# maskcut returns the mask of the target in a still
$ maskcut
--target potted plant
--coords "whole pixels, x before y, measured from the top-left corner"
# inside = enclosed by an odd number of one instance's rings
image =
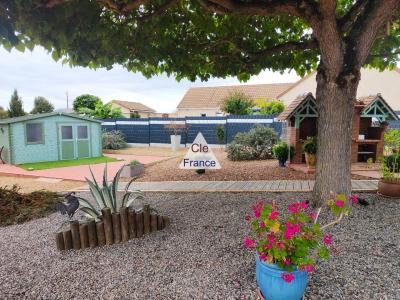
[[[399,153],[400,145],[400,130],[392,129],[385,132],[384,136],[384,140],[386,151],[390,155],[381,159],[382,177],[378,184],[378,192],[381,196],[400,198],[400,151]]]
[[[290,146],[290,150],[289,152],[289,147],[287,143],[282,141],[279,142],[273,146],[273,152],[274,156],[278,159],[280,168],[281,167],[285,167],[285,164],[289,157],[289,153],[291,159],[294,155],[294,151],[295,151],[293,146]]]
[[[181,142],[181,134],[187,130],[188,128],[189,127],[185,124],[179,124],[175,122],[172,122],[169,124],[164,125],[164,128],[168,129],[170,132],[171,148],[175,153],[180,146]]]
[[[123,172],[122,177],[135,177],[139,176],[144,173],[144,164],[140,163],[138,160],[134,160],[124,167],[124,171]]]
[[[284,216],[277,209],[274,202],[264,203],[260,201],[253,206],[253,216],[247,215],[245,218],[251,228],[252,234],[244,239],[245,247],[255,250],[256,268],[256,280],[263,298],[270,300],[298,300],[302,298],[308,281],[308,273],[312,272],[318,257],[327,261],[331,251],[335,254],[336,250],[332,244],[332,235],[324,233],[327,228],[341,221],[344,215],[348,214],[351,209],[350,203],[358,202],[358,196],[350,196],[348,201],[344,195],[339,195],[326,202],[334,216],[336,220],[322,226],[317,223],[321,208],[315,212],[310,210],[307,202],[299,202],[291,203],[288,208],[288,213]]]
[[[306,162],[308,167],[310,168],[314,168],[316,164],[317,142],[317,141],[316,137],[308,137],[304,142],[302,148],[302,149],[305,154]]]

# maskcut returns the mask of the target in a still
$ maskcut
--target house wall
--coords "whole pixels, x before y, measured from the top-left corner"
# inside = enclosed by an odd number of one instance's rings
[[[9,162],[10,160],[10,154],[9,135],[9,125],[0,125],[0,150],[4,145],[4,148],[2,154],[2,158],[5,162]]]
[[[362,69],[360,83],[358,88],[357,97],[373,95],[380,93],[393,110],[400,110],[400,71],[396,70],[388,70],[381,72],[374,69]],[[287,106],[289,104],[299,95],[312,92],[315,97],[316,87],[316,74],[314,73],[303,81],[280,97]]]
[[[55,161],[60,159],[59,138],[58,125],[61,123],[76,124],[85,124],[89,125],[89,132],[91,151],[91,157],[97,157],[102,155],[101,142],[101,124],[65,116],[50,116],[52,117],[43,118],[10,124],[11,132],[11,146],[13,150],[12,161],[13,164],[47,161]],[[43,123],[44,141],[42,144],[26,144],[25,131],[25,123]]]
[[[181,108],[183,109],[177,108],[176,115],[176,117],[198,117],[202,115],[202,114],[206,114],[206,116],[211,116],[209,117],[217,116],[217,113],[221,113],[221,111],[219,107],[216,107],[212,108]]]

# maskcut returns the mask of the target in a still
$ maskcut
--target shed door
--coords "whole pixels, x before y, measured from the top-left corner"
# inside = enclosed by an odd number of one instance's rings
[[[78,125],[77,128],[77,153],[78,158],[85,158],[90,157],[90,145],[88,127],[87,125]]]
[[[60,126],[60,134],[61,142],[60,140],[61,146],[61,159],[64,160],[75,159],[75,146],[74,129],[72,125],[64,125]]]

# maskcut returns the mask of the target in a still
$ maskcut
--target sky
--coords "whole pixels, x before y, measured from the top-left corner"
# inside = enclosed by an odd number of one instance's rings
[[[36,47],[32,52],[27,50],[23,53],[16,50],[9,52],[0,46],[0,106],[7,108],[13,90],[17,89],[19,94],[23,101],[25,111],[30,111],[33,105],[33,101],[36,96],[43,96],[52,102],[56,109],[67,108],[67,92],[69,100],[69,108],[76,96],[87,93],[99,96],[105,103],[113,99],[140,102],[153,108],[158,112],[165,113],[173,112],[189,87],[243,84],[235,78],[219,79],[212,79],[207,82],[192,82],[185,80],[178,82],[172,77],[161,75],[147,79],[139,73],[128,72],[119,65],[110,70],[103,69],[93,70],[81,67],[70,67],[59,62],[55,62],[43,47]],[[280,83],[285,82],[294,82],[300,78],[294,72],[281,74],[268,71],[264,71],[257,76],[253,76],[246,84]]]

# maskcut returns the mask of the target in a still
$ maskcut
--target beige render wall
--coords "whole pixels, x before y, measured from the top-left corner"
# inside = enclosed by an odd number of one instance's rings
[[[373,69],[362,69],[360,83],[358,89],[357,97],[367,96],[374,94],[381,93],[382,96],[394,110],[400,110],[400,72],[396,70],[387,70],[383,72]],[[312,74],[309,78],[306,79],[297,86],[290,90],[285,94],[280,97],[285,103],[286,106],[298,96],[298,95],[311,92],[315,95],[316,87],[316,74]]]
[[[176,112],[176,116],[178,117],[193,116],[201,116],[201,114],[206,114],[206,116],[216,116],[217,112],[221,112],[219,108],[213,108],[195,109],[180,109],[178,108]]]

